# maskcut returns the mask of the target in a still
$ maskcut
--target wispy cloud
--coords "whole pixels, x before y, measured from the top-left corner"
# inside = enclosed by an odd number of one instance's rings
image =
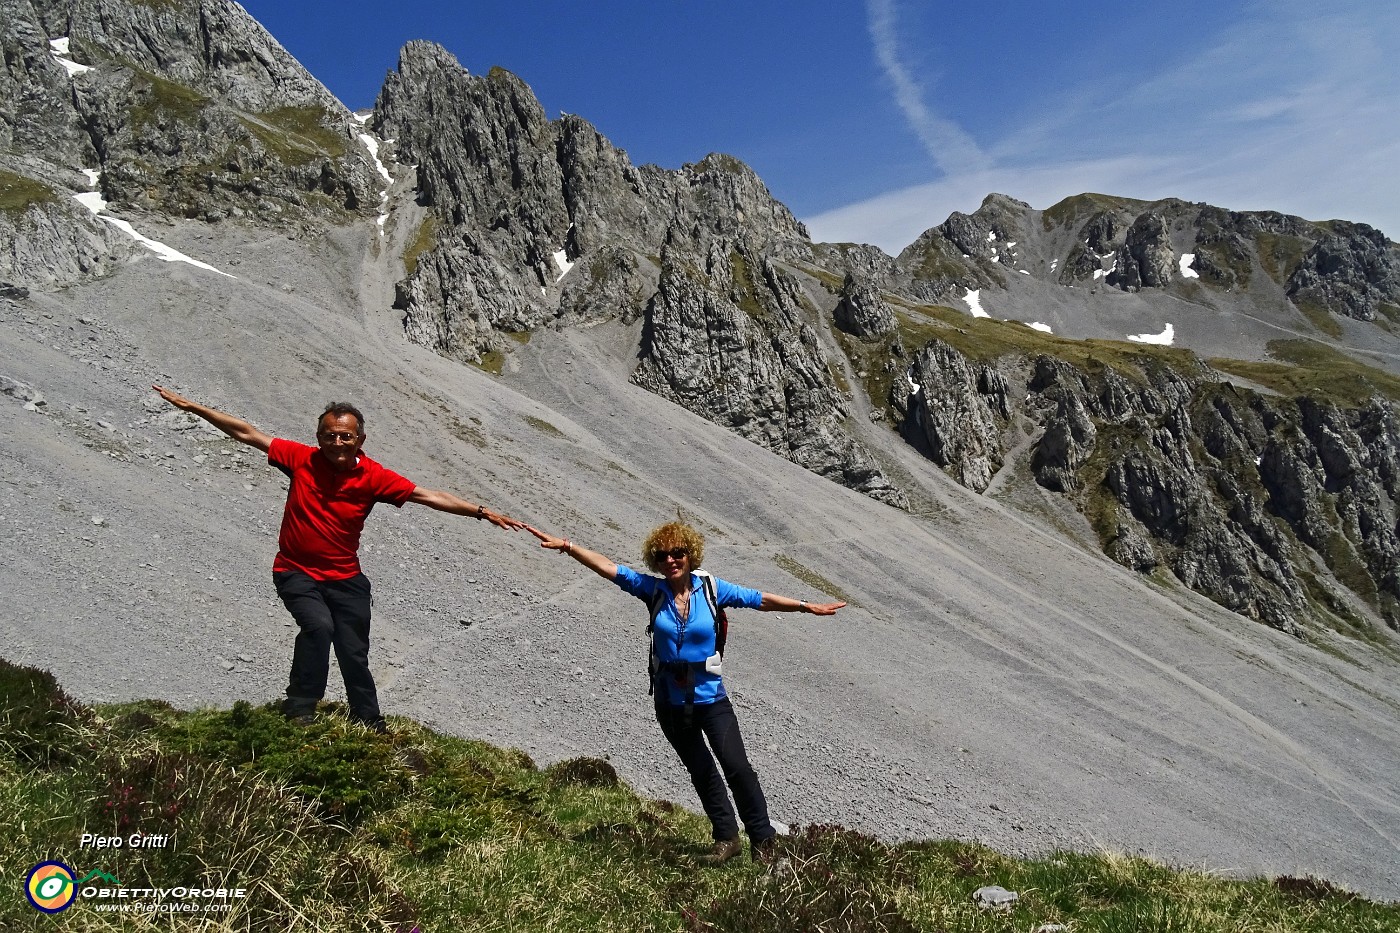
[[[901,53],[894,0],[867,0],[867,22],[877,61],[893,89],[895,102],[935,165],[946,173],[976,172],[988,168],[989,160],[969,134],[954,122],[937,115],[925,104],[923,88],[914,78]]]
[[[979,148],[956,125],[928,110],[919,88],[899,62],[894,0],[868,0],[867,9],[875,54],[895,90],[895,100],[933,160],[934,180],[803,219],[817,239],[871,242],[894,253],[954,210],[973,211],[988,192],[999,191],[1043,208],[1066,196],[1089,190],[1145,199],[1174,196],[1240,210],[1279,210],[1315,219],[1343,218],[1373,224],[1394,237],[1400,234],[1400,188],[1392,181],[1400,156],[1400,75],[1391,63],[1400,51],[1400,9],[1356,1],[1319,7],[1291,0],[1277,0],[1251,8],[1250,14],[1192,54],[1105,94],[1101,88],[1055,88],[1042,91],[1042,119],[1015,126],[989,147]]]

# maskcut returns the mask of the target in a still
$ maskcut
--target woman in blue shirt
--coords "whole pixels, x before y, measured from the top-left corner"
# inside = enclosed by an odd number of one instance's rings
[[[545,548],[565,554],[647,603],[652,615],[652,679],[656,716],[663,732],[687,768],[713,830],[714,848],[705,861],[719,865],[741,852],[736,814],[724,787],[727,782],[750,840],[752,857],[763,862],[771,856],[775,831],[770,824],[763,792],[746,754],[735,714],[722,682],[715,608],[739,607],[767,611],[802,612],[832,616],[845,602],[815,604],[741,587],[699,571],[704,555],[704,538],[692,526],[674,521],[652,531],[642,546],[644,561],[658,576],[643,574],[565,539],[529,528]]]

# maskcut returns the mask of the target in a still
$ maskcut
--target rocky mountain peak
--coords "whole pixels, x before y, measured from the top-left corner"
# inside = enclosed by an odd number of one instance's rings
[[[23,282],[63,283],[102,271],[123,248],[108,227],[62,194],[93,190],[116,210],[134,209],[207,220],[247,217],[280,224],[299,224],[346,218],[377,198],[380,180],[348,111],[237,4],[227,0],[33,0],[0,0],[5,65],[0,82],[0,134],[8,147],[0,156],[0,168],[50,192],[0,219],[0,224],[18,246],[0,265],[0,272]]]

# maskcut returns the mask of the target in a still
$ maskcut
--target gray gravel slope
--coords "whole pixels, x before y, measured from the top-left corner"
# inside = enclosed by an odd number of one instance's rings
[[[154,696],[185,706],[275,699],[283,687],[293,631],[269,584],[284,482],[254,454],[154,403],[153,380],[249,418],[271,433],[309,440],[315,413],[328,398],[351,397],[368,412],[369,453],[425,486],[453,489],[635,564],[640,537],[680,508],[709,535],[708,568],[734,581],[798,597],[820,597],[810,580],[826,579],[852,602],[836,618],[736,613],[726,666],[752,755],[779,820],[840,823],[891,838],[956,835],[1024,854],[1062,846],[1120,849],[1218,871],[1320,875],[1378,897],[1400,898],[1399,680],[1394,655],[1341,637],[1306,646],[1177,589],[1158,588],[907,457],[901,460],[931,506],[912,517],[824,481],[627,383],[636,335],[615,325],[536,335],[499,379],[407,345],[388,306],[394,274],[392,242],[375,247],[373,230],[346,230],[313,242],[238,229],[150,225],[146,232],[240,277],[236,281],[143,255],[112,278],[15,303],[0,300],[0,374],[36,387],[48,402],[39,412],[0,396],[0,615],[9,659],[50,668],[73,693],[92,702]],[[376,584],[375,663],[385,711],[526,749],[542,761],[605,754],[644,792],[689,803],[690,785],[651,721],[642,673],[644,613],[637,602],[525,537],[411,506],[376,510],[365,533],[364,565]]]

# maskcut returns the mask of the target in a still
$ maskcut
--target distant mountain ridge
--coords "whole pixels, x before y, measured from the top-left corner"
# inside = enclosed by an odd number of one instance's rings
[[[1399,462],[1393,375],[1400,359],[1400,248],[1366,225],[1084,194],[1041,211],[999,194],[929,230],[894,258],[871,246],[818,244],[743,162],[718,153],[676,170],[636,165],[580,116],[549,120],[526,83],[502,69],[473,77],[441,46],[410,42],[378,98],[369,126],[416,169],[417,202],[428,211],[396,295],[408,339],[466,363],[500,358],[532,331],[614,320],[637,327],[636,383],[822,475],[899,508],[912,502],[880,448],[886,424],[966,487],[998,494],[1021,478],[1073,504],[1083,516],[1079,530],[1121,563],[1147,573],[1163,570],[1220,603],[1292,633],[1318,617],[1338,626],[1400,625]],[[367,218],[384,185],[354,117],[237,5],[226,0],[0,0],[6,67],[0,78],[0,164],[6,191],[0,271],[16,288],[53,288],[110,272],[133,248],[62,194],[86,189],[85,170],[112,205],[151,214],[309,229]],[[1075,342],[1160,334],[1197,355]],[[1353,377],[1345,391],[1320,379],[1298,392],[1275,368]],[[958,307],[1035,327],[967,318]]]

